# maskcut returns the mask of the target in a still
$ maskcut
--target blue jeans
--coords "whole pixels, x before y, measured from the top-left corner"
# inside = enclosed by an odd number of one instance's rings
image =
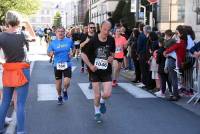
[[[28,93],[29,82],[24,85],[23,86],[14,88],[15,87],[4,87],[3,90],[3,98],[2,103],[0,107],[0,132],[3,132],[4,128],[5,120],[6,115],[10,105],[11,99],[12,101],[13,92],[15,91],[17,95],[17,106],[16,110],[17,118],[17,133],[19,133],[24,134],[25,132],[24,128],[25,114],[25,104]],[[30,80],[30,69],[24,69],[23,71],[27,79]]]
[[[134,69],[133,68],[132,58],[129,56],[127,57],[128,61],[128,69],[130,70]]]

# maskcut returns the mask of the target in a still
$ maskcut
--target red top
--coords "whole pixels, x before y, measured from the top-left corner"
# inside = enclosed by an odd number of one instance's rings
[[[125,46],[127,43],[127,41],[125,37],[121,36],[119,37],[115,37],[115,49],[116,47],[115,52],[115,56],[113,57],[118,58],[123,58],[124,56],[124,52]]]
[[[179,68],[180,66],[184,61],[186,53],[186,42],[184,40],[180,40],[180,42],[173,45],[167,49],[166,50],[166,54],[171,53],[169,52],[175,51],[177,55],[178,64]]]

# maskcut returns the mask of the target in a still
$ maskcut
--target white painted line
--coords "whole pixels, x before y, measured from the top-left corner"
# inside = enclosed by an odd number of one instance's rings
[[[58,98],[55,84],[38,84],[38,95],[37,100],[40,101],[44,101],[57,100],[57,96]]]
[[[72,72],[74,72],[77,67],[78,66],[72,66]]]
[[[16,122],[16,113],[14,109],[11,117],[12,119],[12,121],[8,126],[6,130],[5,134],[15,134]],[[32,71],[34,67],[35,62],[33,61],[31,62],[30,71],[30,75],[32,75]]]
[[[30,75],[32,75],[32,71],[35,63],[35,61],[33,61],[31,62],[30,71]]]
[[[79,86],[86,97],[88,99],[94,99],[94,94],[93,90],[88,88],[89,87],[89,83],[78,83]]]
[[[137,98],[157,98],[155,96],[150,93],[139,88],[129,83],[119,83],[117,84],[125,90],[132,95]]]

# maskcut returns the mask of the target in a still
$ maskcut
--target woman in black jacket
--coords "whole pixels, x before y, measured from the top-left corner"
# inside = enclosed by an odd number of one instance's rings
[[[134,29],[129,39],[128,40],[128,45],[132,46],[131,47],[131,56],[134,63],[135,70],[135,74],[136,76],[134,81],[131,82],[137,83],[141,81],[141,74],[139,62],[137,51],[137,43],[138,37],[140,33],[138,29]]]

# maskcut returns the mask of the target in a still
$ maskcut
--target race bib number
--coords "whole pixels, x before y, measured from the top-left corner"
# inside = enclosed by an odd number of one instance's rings
[[[108,65],[108,64],[107,60],[96,58],[95,60],[95,64],[94,65],[99,69],[103,70],[107,69]]]
[[[115,50],[115,53],[119,53],[124,51],[123,50],[121,47],[117,47]]]
[[[64,69],[68,68],[67,62],[62,62],[64,63],[57,63],[57,67],[56,65],[57,69],[58,70],[66,70]]]
[[[56,38],[56,36],[52,36],[51,39],[51,40],[55,40]]]
[[[79,45],[80,43],[80,41],[76,41],[75,40],[74,45]]]

